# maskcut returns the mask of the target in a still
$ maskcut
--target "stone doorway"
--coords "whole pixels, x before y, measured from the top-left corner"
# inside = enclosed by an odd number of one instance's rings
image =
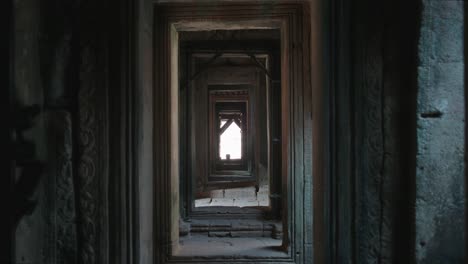
[[[303,125],[311,120],[304,113],[311,108],[308,66],[303,60],[309,60],[310,43],[307,37],[309,22],[306,4],[251,5],[233,4],[223,10],[223,5],[219,5],[159,4],[156,9],[155,40],[156,63],[155,90],[156,120],[164,122],[168,128],[162,126],[156,130],[155,151],[161,158],[155,160],[157,194],[156,201],[157,208],[167,208],[161,212],[165,215],[156,219],[156,235],[161,238],[156,248],[163,264],[167,260],[197,263],[200,258],[223,262],[229,259],[233,261],[262,263],[271,261],[303,263],[301,254],[296,252],[303,251],[305,226],[311,226],[311,214],[303,215],[305,206],[311,206],[310,181],[304,182],[305,178],[311,168],[310,161],[303,157],[311,154],[311,144],[304,145]],[[182,235],[186,223],[182,221],[191,207],[193,196],[184,194],[194,190],[192,186],[183,182],[181,176],[181,170],[191,171],[181,165],[181,152],[188,151],[181,149],[181,125],[180,87],[182,87],[179,71],[181,56],[179,44],[184,32],[211,31],[219,30],[277,30],[279,34],[279,57],[281,62],[278,70],[279,82],[275,83],[281,92],[278,98],[281,104],[276,104],[278,127],[282,135],[274,140],[280,147],[277,152],[280,158],[268,167],[281,164],[273,170],[280,176],[271,178],[279,181],[270,187],[279,189],[281,193],[275,202],[269,201],[280,209],[278,223],[265,223],[263,218],[257,219],[263,212],[247,212],[230,208],[220,215],[250,215],[247,221],[238,222],[236,218],[222,219],[213,219],[210,210],[203,210],[190,229],[200,230],[209,225],[208,236],[211,241],[225,243],[225,238],[229,238],[228,244],[236,245],[233,239],[244,239],[257,244],[251,246],[256,250],[241,250],[243,245],[249,245],[249,243],[241,243],[224,252],[217,251],[216,246],[210,247],[206,240],[186,240]],[[237,187],[253,187],[251,183],[257,181],[256,174],[246,172],[246,185]],[[254,239],[247,237],[237,237],[242,226],[248,234],[263,234]],[[208,182],[220,183],[220,176],[208,174]],[[258,239],[267,233],[272,244]],[[201,251],[193,247],[198,245],[207,250]],[[272,236],[282,236],[277,243]],[[240,175],[229,175],[232,179]],[[251,154],[256,153],[253,146]],[[210,249],[214,254],[205,251]],[[206,171],[211,171],[208,165]]]

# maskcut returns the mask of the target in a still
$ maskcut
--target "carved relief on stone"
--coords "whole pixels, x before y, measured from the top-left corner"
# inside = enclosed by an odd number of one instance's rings
[[[79,225],[78,229],[79,234],[80,262],[85,264],[100,263],[107,263],[107,231],[108,227],[107,220],[107,182],[108,164],[107,141],[109,136],[107,129],[107,92],[105,82],[106,75],[104,58],[99,39],[96,35],[86,36],[81,45],[80,83],[78,94],[78,139],[78,165],[77,176]]]
[[[56,259],[57,263],[63,263],[72,264],[77,263],[76,219],[75,197],[75,193],[73,181],[72,152],[72,125],[70,112],[62,111],[58,111],[52,115],[54,126],[57,134],[56,164],[55,168],[56,172],[56,186],[55,190],[56,208],[56,234],[57,238],[56,243]]]
[[[96,241],[96,212],[97,208],[96,191],[96,184],[95,180],[96,174],[96,166],[95,162],[97,157],[94,130],[96,126],[95,111],[92,98],[95,94],[95,84],[93,79],[94,64],[95,55],[88,46],[84,48],[83,52],[80,76],[80,86],[78,102],[79,102],[79,132],[78,130],[79,150],[80,154],[78,168],[79,192],[79,202],[80,218],[79,225],[81,247],[80,258],[82,263],[97,263],[96,260],[95,250],[97,246]]]

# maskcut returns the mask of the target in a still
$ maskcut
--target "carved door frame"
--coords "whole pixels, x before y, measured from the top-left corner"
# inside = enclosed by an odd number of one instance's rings
[[[282,131],[282,169],[283,193],[288,194],[283,199],[283,209],[288,213],[283,213],[284,236],[283,245],[288,254],[287,258],[276,259],[279,262],[308,263],[308,256],[312,257],[312,245],[306,242],[312,238],[312,215],[307,207],[312,205],[312,192],[311,176],[312,172],[312,160],[307,158],[312,156],[312,146],[310,138],[304,134],[304,130],[311,127],[311,117],[310,60],[309,28],[310,24],[308,4],[283,2],[266,7],[258,3],[248,4],[243,3],[199,4],[187,4],[181,5],[161,4],[155,6],[154,43],[155,58],[154,69],[154,103],[156,107],[154,121],[161,125],[155,126],[154,146],[155,211],[159,216],[155,219],[155,263],[199,263],[196,259],[178,257],[174,255],[178,248],[179,193],[178,100],[178,31],[192,30],[196,28],[206,29],[207,24],[201,21],[208,19],[213,23],[207,26],[219,29],[279,28],[281,32],[282,54]],[[255,263],[265,263],[272,260],[256,258]],[[223,260],[214,258],[209,261],[221,261]]]
[[[282,53],[282,61],[288,61],[290,67],[282,67],[282,87],[288,96],[283,97],[283,119],[287,125],[283,127],[283,145],[285,160],[282,188],[289,198],[283,200],[283,209],[288,210],[284,237],[290,239],[289,257],[276,262],[301,263],[324,263],[339,255],[346,259],[351,259],[355,251],[353,234],[335,227],[342,224],[352,226],[352,208],[346,207],[353,202],[351,177],[347,178],[332,172],[331,143],[337,135],[329,133],[336,128],[330,121],[334,116],[332,98],[334,91],[349,88],[346,78],[338,83],[331,82],[339,76],[349,77],[348,56],[337,60],[337,54],[348,54],[346,26],[349,6],[324,0],[273,1],[269,3],[222,0],[208,4],[195,4],[191,1],[120,0],[111,5],[112,21],[122,22],[122,27],[116,27],[111,23],[104,23],[107,29],[111,28],[109,36],[97,37],[103,28],[97,28],[93,33],[83,32],[80,53],[84,60],[94,57],[102,59],[81,67],[82,76],[79,104],[82,117],[91,112],[94,121],[90,127],[85,117],[79,128],[79,133],[90,130],[100,138],[88,154],[82,155],[77,164],[86,165],[86,155],[93,155],[99,171],[92,171],[91,179],[97,179],[96,185],[91,185],[93,197],[99,215],[92,215],[95,229],[88,233],[82,232],[86,240],[81,239],[80,253],[84,259],[89,252],[98,257],[84,263],[158,263],[197,262],[193,260],[171,258],[172,245],[177,242],[178,225],[171,222],[177,216],[179,203],[170,197],[177,192],[178,184],[171,175],[177,174],[177,168],[173,164],[178,154],[170,147],[176,137],[170,133],[178,127],[173,118],[171,104],[176,98],[171,92],[171,79],[177,79],[168,67],[161,68],[157,65],[173,65],[175,61],[170,55],[170,39],[176,36],[173,24],[179,19],[210,17],[214,20],[220,19],[220,14],[238,21],[256,21],[269,17],[280,21],[289,51]],[[89,170],[77,173],[83,181],[89,180]],[[340,188],[332,186],[339,177],[346,178]],[[108,41],[114,41],[120,45],[108,51]],[[79,140],[82,144],[89,143],[84,132]],[[170,12],[161,12],[160,5],[168,6]],[[338,11],[345,13],[344,18],[336,19]],[[82,108],[82,102],[91,104],[91,109]],[[344,67],[334,67],[337,62],[344,62]],[[97,67],[100,71],[94,72],[86,67]],[[80,199],[87,194],[80,189]],[[345,152],[344,160],[352,161]],[[346,99],[346,93],[338,96]],[[336,200],[348,200],[338,204]],[[88,90],[97,86],[99,90]],[[261,263],[257,259],[249,262]],[[98,39],[95,43],[85,42]],[[349,146],[353,143],[342,141]],[[172,5],[166,2],[179,2]],[[271,26],[270,22],[262,26]]]

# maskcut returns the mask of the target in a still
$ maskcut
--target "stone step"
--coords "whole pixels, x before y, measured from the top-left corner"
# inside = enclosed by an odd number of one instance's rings
[[[213,219],[201,220],[196,219],[189,223],[185,222],[181,223],[181,230],[180,235],[183,236],[191,233],[204,234],[210,237],[271,237],[277,239],[282,239],[282,222],[254,220],[249,219],[243,220],[231,220],[221,219],[211,220]]]

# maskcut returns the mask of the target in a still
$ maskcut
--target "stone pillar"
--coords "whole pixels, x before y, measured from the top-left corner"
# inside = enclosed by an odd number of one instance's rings
[[[464,1],[438,1],[422,0],[422,16],[419,49],[417,112],[417,166],[416,170],[415,235],[416,263],[463,263],[465,257],[464,248],[464,210],[465,206],[464,173],[464,75],[463,47]]]
[[[77,263],[77,248],[75,198],[75,191],[73,181],[72,150],[72,126],[71,115],[68,111],[59,110],[47,113],[48,121],[48,136],[51,147],[49,151],[48,160],[49,172],[51,177],[48,181],[47,187],[51,200],[48,202],[53,205],[52,212],[48,220],[49,225],[54,226],[54,235],[52,238],[51,245],[54,249],[54,263],[62,263],[73,264]]]

